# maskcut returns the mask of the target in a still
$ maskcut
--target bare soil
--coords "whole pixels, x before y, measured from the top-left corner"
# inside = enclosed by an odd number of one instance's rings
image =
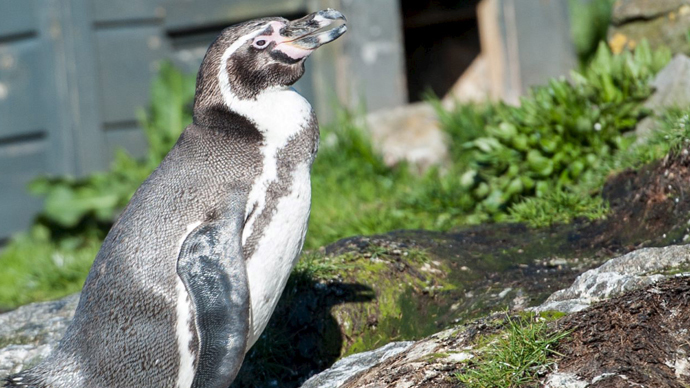
[[[675,367],[690,362],[690,277],[677,277],[665,282],[606,301],[582,312],[565,317],[559,323],[559,329],[572,331],[569,341],[562,343],[558,351],[565,356],[558,363],[560,372],[573,373],[590,382],[598,376],[605,376],[588,386],[599,388],[613,388],[637,386],[652,387],[687,388],[690,384],[690,371],[686,364],[685,369]]]

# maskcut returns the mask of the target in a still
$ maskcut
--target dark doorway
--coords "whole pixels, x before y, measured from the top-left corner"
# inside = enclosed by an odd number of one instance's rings
[[[401,0],[403,18],[404,38],[409,102],[420,101],[426,92],[430,90],[440,97],[444,96],[477,56],[480,52],[480,47],[476,8],[480,0]]]

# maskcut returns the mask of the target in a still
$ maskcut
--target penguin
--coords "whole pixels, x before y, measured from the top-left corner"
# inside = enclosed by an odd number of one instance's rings
[[[159,166],[138,189],[109,232],[87,276],[73,321],[54,351],[36,366],[7,378],[6,387],[59,388],[159,387],[174,388],[227,388],[236,377],[245,355],[265,328],[300,253],[305,237],[311,204],[310,169],[318,148],[319,132],[316,117],[309,103],[291,87],[305,72],[304,60],[316,49],[347,32],[344,15],[330,8],[293,21],[278,17],[257,19],[226,28],[209,47],[198,72],[192,121]]]

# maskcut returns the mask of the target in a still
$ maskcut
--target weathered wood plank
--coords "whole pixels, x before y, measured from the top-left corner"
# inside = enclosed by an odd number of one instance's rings
[[[41,45],[37,38],[33,38],[5,44],[0,44],[0,139],[7,137],[19,136],[29,131],[33,132],[43,129],[47,118],[42,109],[44,103],[41,92],[43,88],[42,80],[43,66],[41,60]]]
[[[117,150],[124,149],[130,155],[136,158],[142,158],[147,154],[148,144],[145,136],[141,128],[133,125],[119,128],[112,128],[105,131],[106,143],[110,159],[113,159]]]
[[[128,122],[136,120],[136,110],[148,105],[150,84],[158,69],[158,61],[164,58],[168,51],[167,44],[162,35],[160,29],[154,26],[136,26],[110,29],[97,30],[95,34],[96,47],[98,59],[99,83],[99,90],[101,97],[101,110],[103,114],[103,121],[109,123]]]
[[[281,1],[269,0],[207,0],[203,1],[183,0],[168,0],[163,3],[166,13],[165,25],[168,30],[182,30],[214,25],[230,24],[262,16],[286,16],[304,13],[307,7],[305,0],[285,0]]]
[[[80,175],[107,168],[108,164],[104,146],[104,137],[101,130],[102,120],[99,103],[99,79],[92,32],[93,27],[91,10],[86,0],[61,0],[64,9],[61,21],[61,26],[65,31],[64,36],[66,91],[71,99],[69,108],[71,112],[72,123],[68,123],[73,140],[75,159],[75,174]],[[125,49],[120,53],[127,53]]]
[[[396,0],[372,0],[370,1],[341,1],[337,7],[348,17],[348,32],[342,39],[344,57],[332,58],[333,62],[326,65],[339,69],[337,77],[328,82],[343,82],[345,87],[350,106],[358,106],[363,100],[368,111],[372,111],[399,106],[407,103],[407,92],[404,65],[404,55],[400,3]],[[319,6],[325,1],[318,1]]]
[[[34,0],[2,0],[0,3],[0,28],[0,36],[17,35],[35,31],[37,28],[37,22],[34,11],[36,5]]]
[[[567,75],[571,69],[577,68],[578,62],[571,36],[568,9],[568,2],[557,0],[505,0],[507,13],[510,6],[514,7],[514,17],[517,34],[517,44],[519,56],[520,70],[523,89],[535,85],[544,85],[549,78]]]
[[[0,237],[6,237],[13,233],[28,227],[33,216],[40,208],[41,200],[30,196],[26,190],[26,185],[37,175],[46,170],[46,147],[47,143],[45,139],[40,138],[26,141],[22,141],[5,144],[0,144],[0,195],[0,230]]]
[[[578,62],[574,47],[570,37],[570,28],[567,2],[556,0],[483,0],[478,8],[479,24],[483,52],[486,56],[491,82],[491,93],[493,98],[500,99],[515,104],[519,103],[519,98],[532,86],[545,84],[549,78],[567,75],[570,70],[577,67]]]
[[[93,12],[93,20],[97,23],[134,20],[161,18],[165,16],[165,11],[161,4],[162,0],[130,0],[124,1],[102,0],[91,0]]]

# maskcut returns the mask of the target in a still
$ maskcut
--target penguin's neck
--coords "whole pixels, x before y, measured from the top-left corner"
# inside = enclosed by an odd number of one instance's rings
[[[240,99],[226,88],[221,87],[224,102],[229,111],[237,114],[251,121],[265,138],[265,143],[284,143],[289,138],[304,128],[310,121],[312,114],[312,108],[308,101],[292,88],[282,88],[268,89],[259,93],[254,99]]]

